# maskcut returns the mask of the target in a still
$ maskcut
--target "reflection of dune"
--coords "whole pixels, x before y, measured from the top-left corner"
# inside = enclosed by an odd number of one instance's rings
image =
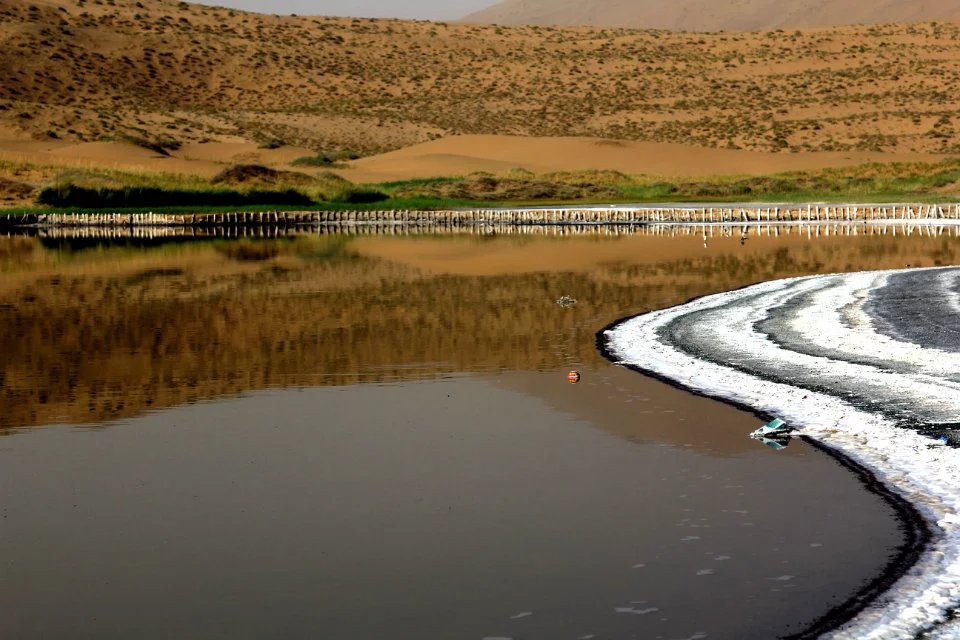
[[[45,249],[38,240],[0,239],[0,316],[0,424],[8,427],[64,420],[81,423],[134,415],[148,409],[275,385],[337,385],[435,376],[450,371],[551,370],[571,364],[602,367],[591,337],[608,319],[677,303],[691,297],[784,275],[953,260],[953,245],[941,238],[892,239],[888,237],[807,239],[753,238],[742,248],[737,238],[715,239],[705,250],[699,237],[662,238],[645,236],[571,241],[561,238],[462,238],[386,239],[307,236],[277,241],[277,256],[254,262],[230,259],[222,241],[164,245],[151,249],[92,247],[74,250]],[[481,269],[485,256],[511,256],[508,268]],[[568,310],[553,301],[565,293],[581,302]],[[466,267],[456,256],[471,255]]]
[[[538,397],[554,409],[576,417],[586,423],[630,441],[668,443],[677,446],[685,446],[695,442],[698,450],[706,450],[713,456],[738,455],[759,450],[755,441],[743,437],[753,420],[742,411],[664,384],[658,380],[638,375],[628,369],[617,367],[607,367],[585,372],[577,386],[572,388],[561,370],[538,374],[520,372],[498,376],[494,381],[498,386]],[[670,420],[661,419],[669,414]]]

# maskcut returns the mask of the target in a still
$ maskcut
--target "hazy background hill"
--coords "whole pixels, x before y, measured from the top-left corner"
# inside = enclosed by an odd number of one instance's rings
[[[692,31],[749,30],[926,21],[960,18],[960,0],[663,0],[506,0],[462,18],[466,22],[489,23],[508,25],[601,26]]]

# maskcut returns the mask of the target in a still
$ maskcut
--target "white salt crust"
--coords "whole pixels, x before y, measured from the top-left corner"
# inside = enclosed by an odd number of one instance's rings
[[[931,638],[960,638],[960,625],[947,621],[948,613],[960,604],[960,449],[936,445],[930,438],[896,426],[884,416],[859,409],[841,398],[780,383],[697,358],[663,341],[656,331],[674,319],[695,312],[711,310],[710,318],[696,324],[706,344],[712,342],[766,362],[772,373],[786,365],[813,373],[828,372],[887,386],[902,397],[913,399],[944,415],[960,416],[960,387],[940,376],[960,373],[960,355],[907,343],[878,334],[863,308],[868,293],[884,283],[892,271],[798,278],[771,282],[699,299],[687,304],[630,319],[606,332],[609,350],[622,362],[656,374],[698,392],[730,400],[781,418],[804,433],[872,470],[878,480],[913,504],[929,525],[933,538],[919,561],[874,603],[847,624],[824,637],[839,639],[913,638],[926,631]],[[789,325],[810,341],[810,346],[837,349],[853,354],[864,353],[910,368],[905,374],[831,358],[808,355],[787,351],[753,328],[754,323],[767,317],[767,311],[800,294],[818,289],[813,303],[799,312]],[[724,308],[731,303],[761,294],[746,307]],[[840,324],[841,313],[854,322],[851,329]],[[954,277],[944,272],[930,277]]]

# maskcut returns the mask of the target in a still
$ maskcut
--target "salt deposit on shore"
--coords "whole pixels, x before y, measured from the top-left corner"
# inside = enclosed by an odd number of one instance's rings
[[[884,593],[827,638],[911,638],[923,633],[936,638],[960,637],[960,626],[951,621],[960,602],[960,450],[942,442],[957,442],[960,407],[960,332],[958,328],[960,268],[939,268],[806,277],[769,282],[727,293],[702,298],[680,306],[626,320],[605,333],[608,350],[620,362],[666,378],[691,390],[731,401],[786,420],[805,434],[870,469],[879,481],[915,506],[931,534],[920,558]]]

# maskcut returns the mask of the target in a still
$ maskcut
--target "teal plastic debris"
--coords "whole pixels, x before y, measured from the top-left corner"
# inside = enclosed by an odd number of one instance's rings
[[[789,447],[790,437],[782,438],[775,438],[757,437],[756,439],[766,446],[778,451]]]
[[[786,424],[783,420],[777,418],[764,425],[750,434],[751,438],[758,440],[766,446],[778,451],[787,448],[790,444],[791,434],[795,429]]]
[[[788,426],[782,419],[777,418],[751,433],[751,436],[759,438],[762,437],[772,437],[770,436],[781,437],[785,436],[795,430],[793,428]]]

